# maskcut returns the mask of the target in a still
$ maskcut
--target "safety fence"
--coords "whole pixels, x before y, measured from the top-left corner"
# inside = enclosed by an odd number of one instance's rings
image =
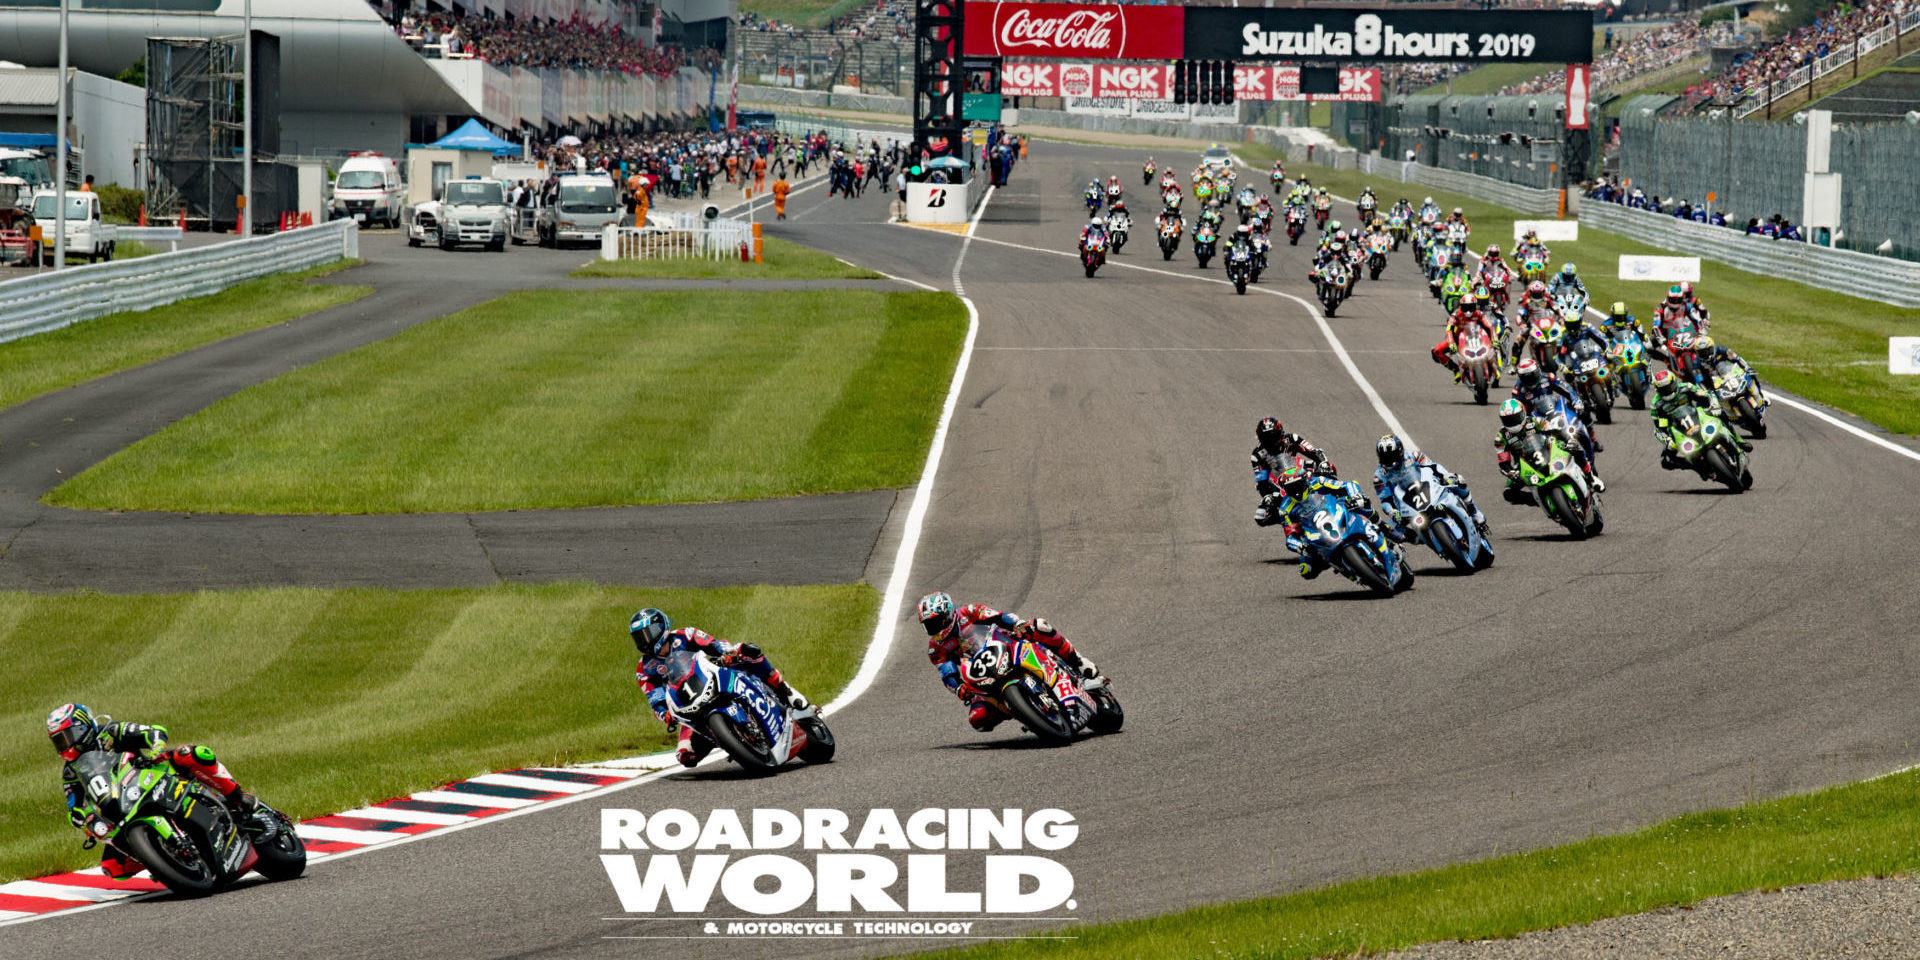
[[[212,294],[242,282],[275,273],[299,270],[358,256],[358,228],[352,220],[342,220],[291,231],[140,258],[75,267],[0,282],[0,343],[118,312],[146,310],[185,299]]]
[[[1751,236],[1732,228],[1715,226],[1588,199],[1579,204],[1579,220],[1594,228],[1616,233],[1644,243],[1708,259],[1754,273],[1782,278],[1834,291],[1906,307],[1920,307],[1920,264],[1806,243]]]
[[[1771,80],[1764,86],[1748,93],[1744,99],[1734,107],[1734,117],[1743,119],[1804,88],[1818,80],[1852,64],[1869,53],[1894,41],[1906,33],[1920,27],[1920,5],[1904,11],[1897,21],[1857,35],[1854,42],[1833,50],[1828,55],[1811,60],[1805,70],[1796,69],[1790,77],[1780,80]]]
[[[1410,162],[1393,160],[1374,154],[1360,154],[1357,167],[1362,173],[1390,178],[1402,183],[1416,183],[1460,194],[1525,214],[1537,216],[1557,214],[1560,198],[1558,190],[1530,188],[1487,177]],[[1328,165],[1340,166],[1338,161],[1330,157],[1334,162]]]
[[[754,241],[754,224],[735,220],[705,220],[698,210],[686,210],[662,216],[650,216],[648,226],[639,228],[610,225],[602,232],[601,260],[698,259],[718,260],[741,257],[743,249],[751,254]]]

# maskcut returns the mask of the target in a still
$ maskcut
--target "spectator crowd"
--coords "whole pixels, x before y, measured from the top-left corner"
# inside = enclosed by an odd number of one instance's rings
[[[1629,188],[1603,177],[1588,187],[1584,196],[1597,201],[1605,202],[1713,226],[1728,227],[1733,226],[1723,209],[1711,209],[1705,204],[1695,205],[1687,199],[1649,197],[1638,187]],[[1767,218],[1750,217],[1743,230],[1748,235],[1791,241],[1807,241],[1803,229],[1778,212]]]
[[[1687,59],[1705,55],[1711,42],[1732,37],[1732,25],[1725,21],[1703,28],[1697,19],[1682,19],[1632,33],[1618,43],[1611,43],[1593,60],[1590,77],[1590,89],[1597,91],[1664,68]],[[1565,73],[1557,69],[1501,89],[1501,95],[1523,95],[1562,92],[1565,88]]]
[[[1690,106],[1709,100],[1732,102],[1765,88],[1771,82],[1789,79],[1798,71],[1810,70],[1815,61],[1853,43],[1857,36],[1898,21],[1912,0],[1867,0],[1861,3],[1840,3],[1807,24],[1739,56],[1720,74],[1703,80],[1686,91],[1685,100]]]
[[[452,58],[473,58],[501,67],[594,70],[639,75],[664,76],[689,62],[680,49],[647,45],[612,23],[597,23],[576,16],[566,21],[529,18],[515,20],[441,11],[415,11],[403,10],[394,22],[394,30],[418,50],[437,49]],[[695,66],[707,67],[706,58],[718,52],[697,50]]]

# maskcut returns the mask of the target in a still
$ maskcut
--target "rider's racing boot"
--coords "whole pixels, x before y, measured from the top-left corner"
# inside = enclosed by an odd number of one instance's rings
[[[1660,464],[1663,470],[1678,470],[1684,467],[1685,463],[1670,450],[1662,450]]]
[[[771,688],[787,707],[794,710],[805,710],[811,707],[810,701],[783,680],[773,684]]]
[[[1309,580],[1317,578],[1327,565],[1316,558],[1302,558],[1299,570],[1301,577]]]
[[[1098,667],[1088,658],[1079,653],[1077,649],[1069,647],[1062,652],[1062,657],[1080,676],[1082,680],[1092,680],[1101,676]]]

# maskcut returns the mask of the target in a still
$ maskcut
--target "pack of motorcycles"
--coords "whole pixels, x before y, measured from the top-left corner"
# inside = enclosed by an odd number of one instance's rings
[[[1512,502],[1536,505],[1575,540],[1597,535],[1604,529],[1599,498],[1568,443],[1590,446],[1595,423],[1611,424],[1614,405],[1622,398],[1635,410],[1647,408],[1654,359],[1672,363],[1671,345],[1706,331],[1699,312],[1661,313],[1645,337],[1635,324],[1609,331],[1608,345],[1568,337],[1567,319],[1587,312],[1585,296],[1559,296],[1552,311],[1536,311],[1523,323],[1506,319],[1511,284],[1546,278],[1548,257],[1543,248],[1520,264],[1522,275],[1496,264],[1476,274],[1451,266],[1455,253],[1466,259],[1465,230],[1449,232],[1437,216],[1394,210],[1387,217],[1387,233],[1376,239],[1362,234],[1339,256],[1329,258],[1311,276],[1325,314],[1332,318],[1363,272],[1378,281],[1391,255],[1410,243],[1415,262],[1449,316],[1460,298],[1482,284],[1489,288],[1496,316],[1495,333],[1463,328],[1451,345],[1464,384],[1482,405],[1520,354],[1530,357],[1573,389],[1579,404],[1557,397],[1537,397],[1525,412],[1533,427],[1512,449],[1515,471],[1503,496]],[[1744,361],[1728,356],[1702,369],[1676,369],[1676,375],[1709,390],[1719,408],[1687,403],[1659,422],[1673,456],[1701,477],[1739,494],[1753,485],[1748,456],[1735,431],[1763,439],[1767,401],[1756,374]],[[1372,517],[1331,496],[1309,493],[1301,514],[1304,545],[1349,580],[1387,597],[1407,588],[1413,576],[1399,547]],[[1406,534],[1458,568],[1470,572],[1490,565],[1494,554],[1458,495],[1429,472],[1397,489],[1381,507]],[[1201,270],[1217,255],[1223,226],[1208,200],[1230,198],[1241,223],[1251,227],[1251,244],[1231,244],[1224,265],[1239,294],[1265,272],[1275,211],[1251,186],[1234,191],[1234,172],[1202,169],[1192,179],[1202,212],[1193,229],[1193,253]],[[1187,227],[1179,209],[1184,196],[1171,169],[1157,182],[1163,209],[1155,223],[1163,260],[1172,260]],[[1331,219],[1327,203],[1289,203],[1283,214],[1289,245],[1298,245],[1310,219],[1322,233]],[[1121,199],[1117,181],[1110,180],[1104,191],[1086,197],[1090,215]],[[1368,204],[1355,209],[1361,224],[1370,223],[1379,211]],[[1082,253],[1090,278],[1103,263]],[[1143,172],[1142,185],[1154,184],[1151,165]],[[1274,171],[1274,194],[1282,191],[1282,173]]]
[[[1508,500],[1535,504],[1577,540],[1603,529],[1598,493],[1588,484],[1565,438],[1585,444],[1623,396],[1634,410],[1646,408],[1650,358],[1670,360],[1672,343],[1705,331],[1695,312],[1662,312],[1644,342],[1636,325],[1613,331],[1606,349],[1586,339],[1566,345],[1566,319],[1588,308],[1579,298],[1563,297],[1523,325],[1498,319],[1495,343],[1482,330],[1461,330],[1452,347],[1464,383],[1482,405],[1501,378],[1502,358],[1514,356],[1513,340],[1544,369],[1560,373],[1584,403],[1576,408],[1559,397],[1541,397],[1528,412],[1537,428],[1519,440]],[[226,888],[252,870],[272,881],[297,877],[304,869],[308,852],[291,819],[264,804],[244,814],[164,763],[97,751],[75,761],[84,789],[87,844],[110,843],[147,867],[151,876],[179,896],[201,896]],[[1118,732],[1125,714],[1107,677],[1083,678],[1043,645],[995,625],[977,624],[965,644],[964,681],[1042,742],[1064,746],[1082,735]],[[757,677],[690,653],[667,697],[674,718],[704,732],[744,771],[769,775],[791,762],[829,763],[836,744],[817,707],[787,708]],[[1702,477],[1738,493],[1752,486],[1747,455],[1732,431],[1762,439],[1767,401],[1754,372],[1736,358],[1724,358],[1690,376],[1718,397],[1719,411],[1688,403],[1660,422],[1675,455]],[[1344,577],[1380,595],[1391,596],[1411,586],[1414,575],[1398,543],[1384,534],[1377,520],[1335,495],[1308,490],[1300,507],[1302,544]],[[1415,471],[1380,507],[1409,536],[1461,571],[1491,567],[1494,552],[1457,492],[1430,471]],[[1329,317],[1349,294],[1362,269],[1377,281],[1389,254],[1411,240],[1414,257],[1445,308],[1452,253],[1466,254],[1463,237],[1449,240],[1432,217],[1417,220],[1396,213],[1389,221],[1390,248],[1382,243],[1332,259],[1315,273],[1316,289]],[[1241,222],[1251,226],[1252,244],[1233,244],[1223,266],[1240,294],[1266,270],[1272,207],[1247,186],[1231,197]],[[1083,243],[1082,258],[1088,278],[1125,244],[1132,224],[1116,183],[1096,195],[1089,190],[1090,214],[1108,206],[1107,230]],[[1162,181],[1164,209],[1155,223],[1163,259],[1172,260],[1184,231],[1177,184],[1169,171]],[[1221,223],[1209,215],[1194,225],[1194,255],[1201,270],[1217,255]],[[1492,266],[1469,280],[1489,287],[1496,309],[1507,306],[1511,271]],[[1289,244],[1297,244],[1309,216],[1325,227],[1329,211],[1290,205],[1285,215]],[[1232,170],[1202,180],[1209,193],[1232,190]],[[1544,272],[1544,255],[1522,269]]]

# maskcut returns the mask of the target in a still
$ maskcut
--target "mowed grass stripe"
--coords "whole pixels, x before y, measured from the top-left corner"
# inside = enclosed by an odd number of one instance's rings
[[[359,261],[344,260],[307,271],[265,277],[237,285],[216,295],[194,298],[142,312],[124,312],[77,323],[61,329],[0,344],[0,409],[64,388],[153,361],[247,331],[270,326],[356,300],[372,291],[368,287],[308,284],[301,281],[350,267]]]
[[[662,590],[573,583],[455,590],[289,589],[139,596],[0,593],[0,649],[9,659],[9,693],[0,717],[0,882],[91,866],[99,857],[67,823],[58,779],[59,761],[42,732],[45,713],[70,699],[116,718],[166,724],[176,742],[210,744],[246,785],[303,818],[348,809],[491,771],[533,764],[565,764],[654,752],[671,745],[633,681],[634,650],[624,628],[633,609],[652,604],[723,638],[758,642],[793,683],[816,700],[831,700],[853,674],[878,612],[878,594],[867,585]]]
[[[234,513],[383,513],[554,508],[758,498],[906,486],[920,468],[966,326],[964,308],[947,293],[823,290],[784,292],[537,291],[512,294],[248,389],[118,453],[50,494],[47,502],[68,507]]]

